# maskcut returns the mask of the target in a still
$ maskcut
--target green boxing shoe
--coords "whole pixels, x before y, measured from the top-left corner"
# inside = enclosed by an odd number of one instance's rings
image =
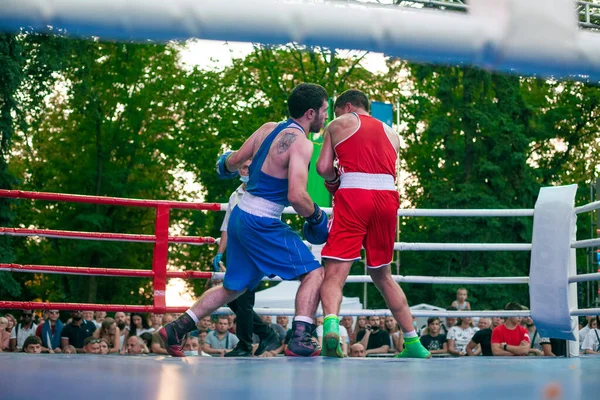
[[[340,343],[339,326],[339,318],[336,316],[330,316],[325,318],[323,325],[323,344],[322,348],[321,355],[325,357],[332,357],[343,358],[343,354]]]
[[[431,353],[426,349],[424,347],[421,343],[418,337],[406,339],[404,345],[404,350],[394,358],[422,358],[426,359],[431,357]]]
[[[321,355],[325,357],[331,357],[344,358],[340,343],[340,336],[334,332],[330,332],[324,336],[323,341],[323,346],[322,350]]]

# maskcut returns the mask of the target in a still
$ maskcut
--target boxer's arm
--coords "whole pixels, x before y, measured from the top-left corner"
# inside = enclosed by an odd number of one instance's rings
[[[230,171],[236,171],[245,162],[253,157],[255,149],[259,148],[262,139],[267,131],[273,131],[278,124],[274,122],[268,122],[264,124],[249,137],[240,148],[239,150],[233,152],[226,160],[226,168]]]
[[[288,170],[288,199],[293,207],[300,216],[305,217],[311,216],[315,211],[314,203],[307,191],[308,171],[308,166],[311,159],[313,148],[312,142],[305,140],[295,141],[290,147]]]
[[[327,127],[324,134],[323,142],[319,157],[316,164],[317,173],[326,180],[329,181],[336,179],[337,175],[334,168],[334,164],[335,154],[331,138],[332,122]]]

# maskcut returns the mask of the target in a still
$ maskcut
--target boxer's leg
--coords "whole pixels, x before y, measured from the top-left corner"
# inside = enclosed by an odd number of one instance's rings
[[[205,292],[188,311],[180,316],[178,319],[162,327],[158,333],[165,346],[169,354],[176,357],[184,357],[183,350],[186,334],[196,329],[196,324],[198,320],[210,314],[223,305],[233,300],[244,293],[245,289],[235,290],[228,289],[222,286],[217,286]]]

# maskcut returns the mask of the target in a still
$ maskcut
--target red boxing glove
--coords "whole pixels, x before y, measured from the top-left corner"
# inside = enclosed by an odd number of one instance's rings
[[[340,177],[339,172],[337,168],[335,168],[336,177],[332,180],[328,181],[329,180],[325,180],[324,184],[326,188],[333,197],[338,189],[339,189],[340,185]]]

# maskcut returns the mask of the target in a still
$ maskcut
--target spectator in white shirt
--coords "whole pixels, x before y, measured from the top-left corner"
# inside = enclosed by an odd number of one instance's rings
[[[600,354],[600,332],[598,318],[594,318],[590,320],[588,325],[590,328],[588,332],[583,341],[582,348],[584,354]]]
[[[467,356],[466,347],[478,329],[472,326],[472,317],[463,317],[458,319],[457,323],[458,324],[449,329],[447,337],[448,347],[448,352],[455,356]]]
[[[10,351],[22,351],[25,340],[30,336],[35,336],[36,332],[37,326],[33,321],[33,310],[23,310],[20,320],[21,322],[14,327],[11,332],[10,341],[9,345]]]

